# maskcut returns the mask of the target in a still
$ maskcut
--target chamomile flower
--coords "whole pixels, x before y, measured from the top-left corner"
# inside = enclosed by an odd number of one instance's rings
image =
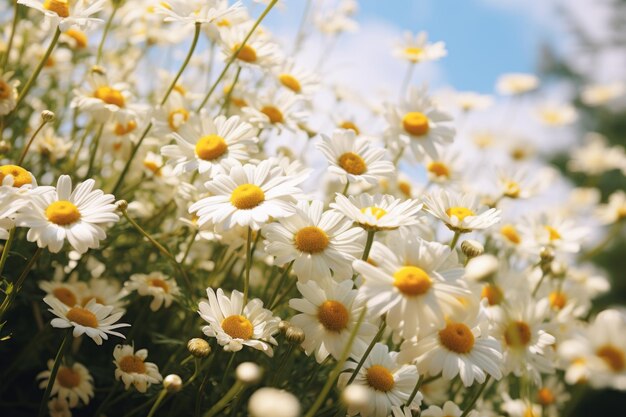
[[[222,54],[224,59],[227,60],[239,50],[234,62],[239,66],[251,68],[260,68],[268,70],[280,63],[278,46],[261,34],[261,30],[257,28],[241,49],[241,47],[252,26],[252,22],[225,28],[220,32],[222,44]]]
[[[370,393],[369,401],[359,407],[348,406],[348,415],[353,416],[359,413],[364,416],[377,417],[388,417],[393,406],[402,406],[407,402],[417,382],[419,376],[414,365],[400,365],[397,352],[389,352],[388,347],[380,343],[376,343],[352,383],[364,386]],[[357,362],[349,361],[345,364],[346,371],[339,376],[338,385],[341,388],[345,387],[357,366]],[[418,392],[408,406],[412,408],[421,405],[422,395]]]
[[[577,120],[577,113],[574,107],[568,104],[545,103],[537,108],[536,113],[540,122],[545,125],[551,127],[558,127],[571,124]]]
[[[463,413],[459,406],[452,401],[446,401],[443,405],[443,407],[432,405],[421,413],[421,417],[460,417]],[[472,417],[476,416],[476,412],[472,412],[468,413],[468,416]]]
[[[622,190],[617,190],[610,195],[607,203],[599,206],[596,211],[596,217],[604,224],[612,224],[626,219],[626,193]]]
[[[213,119],[209,117],[206,111],[202,110],[199,117],[194,117],[186,123],[179,127],[178,131],[171,134],[177,144],[167,145],[161,148],[161,154],[170,159],[169,163],[175,166],[174,173],[178,175],[189,172],[197,171],[201,174],[206,174],[210,179],[222,173],[236,162],[244,163],[249,159],[250,153],[255,151],[255,143],[257,139],[251,125],[240,120],[239,116],[226,117],[221,115]]]
[[[301,96],[285,91],[277,90],[275,91],[259,95],[251,98],[247,106],[242,109],[247,121],[258,128],[275,128],[279,130],[287,129],[294,132],[299,130],[299,123],[303,122],[307,116],[307,112],[301,110],[303,102]]]
[[[131,275],[130,280],[125,282],[124,286],[127,291],[136,291],[141,296],[152,296],[153,298],[150,304],[151,311],[157,311],[163,306],[166,308],[170,307],[175,297],[180,296],[180,290],[175,280],[165,275],[158,271],[154,271],[148,274],[135,274]]]
[[[41,12],[50,20],[53,25],[58,26],[63,33],[75,26],[82,29],[88,29],[95,23],[102,22],[102,19],[90,17],[103,9],[106,2],[105,0],[88,0],[73,2],[69,0],[18,0],[18,3]]]
[[[280,265],[293,261],[293,269],[299,280],[306,281],[311,279],[320,280],[331,277],[331,273],[337,281],[351,276],[352,272],[351,262],[362,253],[364,233],[362,229],[353,227],[351,222],[339,213],[333,210],[324,212],[322,201],[312,201],[309,205],[307,201],[302,200],[298,202],[295,214],[265,226],[263,233],[267,241],[266,250],[268,254],[276,257],[275,263]]]
[[[421,158],[425,153],[433,158],[437,158],[439,152],[453,141],[455,130],[450,124],[452,117],[446,113],[438,109],[427,94],[426,87],[420,88],[412,88],[408,91],[408,96],[398,107],[388,106],[384,115],[389,126],[385,133],[387,141],[394,152],[402,152],[408,146],[416,158]]]
[[[18,226],[29,228],[27,239],[32,242],[36,242],[40,248],[47,248],[54,253],[61,250],[66,239],[77,252],[84,253],[89,249],[98,248],[100,240],[106,239],[104,225],[119,221],[119,216],[115,213],[114,196],[109,194],[105,194],[100,190],[93,190],[95,182],[92,178],[82,182],[72,192],[72,182],[70,176],[62,175],[58,180],[56,189],[47,189],[32,194],[30,204],[20,209],[17,221]]]
[[[398,45],[394,50],[394,56],[401,59],[406,60],[412,63],[417,63],[431,61],[435,61],[447,55],[447,51],[445,47],[445,43],[441,41],[433,43],[428,43],[428,36],[426,32],[421,32],[413,36],[413,34],[409,32],[405,32],[403,42]]]
[[[581,93],[581,100],[585,105],[593,107],[604,105],[622,96],[626,93],[626,86],[623,82],[615,82],[600,84],[592,84],[584,87]]]
[[[296,94],[300,94],[308,96],[314,93],[318,90],[320,82],[319,78],[316,74],[305,68],[300,67],[296,65],[293,59],[286,59],[282,65],[273,68],[273,73],[281,86]]]
[[[242,3],[238,2],[230,6],[224,2],[213,0],[167,0],[158,3],[155,8],[155,12],[165,16],[164,20],[167,22],[177,22],[186,24],[203,23],[201,24],[214,23],[221,19],[227,18],[230,14],[235,13],[241,6]]]
[[[385,149],[373,146],[367,138],[357,138],[353,130],[344,130],[336,129],[331,137],[322,134],[322,141],[318,144],[318,148],[325,156],[329,164],[329,172],[339,177],[342,184],[359,182],[364,181],[370,184],[376,184],[383,178],[392,176],[395,170],[393,163],[387,159]]]
[[[146,361],[148,354],[147,349],[142,349],[135,351],[134,347],[130,345],[117,345],[113,351],[114,363],[116,367],[115,372],[115,379],[124,383],[124,387],[127,391],[132,384],[137,391],[144,394],[150,385],[160,383],[163,379],[156,364]]]
[[[71,365],[62,363],[59,367],[50,395],[52,396],[57,395],[59,399],[66,400],[71,409],[76,407],[81,400],[86,406],[94,395],[93,379],[87,368],[79,362],[75,362]],[[37,375],[37,379],[41,380],[39,387],[45,389],[50,378],[52,369],[55,361],[51,359],[47,362],[48,370],[42,372]]]
[[[290,307],[300,312],[291,319],[291,323],[304,331],[305,337],[302,345],[308,355],[315,352],[315,358],[319,364],[330,355],[335,359],[339,360],[351,334],[355,329],[361,310],[365,307],[363,302],[356,301],[358,291],[354,289],[352,280],[346,280],[338,283],[330,282],[319,284],[315,281],[311,280],[305,283],[297,283],[298,290],[305,298],[291,299],[289,303]],[[377,331],[377,326],[364,320],[357,332],[351,348],[354,357],[362,355]]]
[[[130,324],[120,323],[116,323],[125,312],[121,311],[113,313],[115,306],[107,306],[99,304],[92,299],[83,307],[77,305],[73,307],[69,307],[54,297],[47,296],[42,300],[52,308],[48,309],[57,317],[51,321],[52,327],[63,328],[68,328],[73,327],[73,336],[77,337],[83,334],[87,334],[97,345],[101,345],[103,339],[108,341],[108,334],[124,338],[121,333],[114,331],[114,329],[131,326]]]
[[[235,290],[231,293],[230,298],[226,297],[222,289],[218,288],[216,292],[211,288],[207,288],[208,300],[199,302],[199,315],[209,324],[202,329],[207,336],[216,338],[218,343],[223,346],[225,351],[236,352],[247,346],[261,351],[269,356],[273,356],[273,350],[272,345],[278,344],[273,336],[278,330],[278,325],[280,318],[273,316],[271,311],[263,308],[263,302],[258,299],[251,299],[247,305],[243,306],[243,294]]]
[[[0,191],[4,194],[24,194],[37,186],[37,181],[31,172],[20,166],[8,164],[9,165],[0,165]]]
[[[519,95],[536,89],[539,85],[539,79],[535,75],[520,73],[512,73],[508,74],[504,74],[499,77],[496,84],[496,89],[500,95]]]
[[[458,152],[449,148],[447,148],[438,154],[438,158],[433,158],[427,155],[424,160],[424,164],[429,181],[439,184],[452,185],[459,183],[463,177],[464,168],[464,164],[461,158],[461,154]]]
[[[580,245],[582,241],[588,234],[588,229],[579,225],[574,219],[557,214],[547,213],[538,213],[537,215],[525,218],[525,221],[520,224],[520,234],[524,243],[524,248],[534,253],[538,253],[542,247],[549,247],[557,251],[576,253],[580,250]]]
[[[500,221],[501,210],[493,208],[481,208],[479,204],[478,196],[467,193],[465,194],[450,193],[443,189],[441,189],[424,196],[423,200],[427,211],[434,216],[444,222],[449,229],[456,232],[465,233],[475,230],[487,229]]]
[[[274,160],[265,160],[256,165],[247,164],[243,166],[239,164],[235,165],[230,169],[228,174],[220,174],[204,185],[212,195],[191,205],[189,212],[197,214],[199,226],[209,223],[216,225],[219,229],[230,228],[236,225],[247,226],[257,230],[272,217],[277,219],[291,215],[296,211],[293,204],[301,191],[296,185],[305,178],[296,177],[292,178],[285,176],[282,168],[275,165]]]
[[[357,197],[353,196],[347,197],[340,194],[336,195],[335,202],[330,204],[330,207],[340,212],[347,218],[366,230],[393,230],[405,226],[419,225],[420,221],[417,216],[423,205],[416,200],[409,199],[405,200],[398,199],[390,195],[382,195],[378,194],[373,196],[368,194],[362,193]]]
[[[541,385],[538,388],[535,401],[543,407],[548,417],[557,417],[560,415],[559,411],[562,407],[563,404],[567,404],[571,397],[569,393],[566,390],[565,384],[555,375],[552,375],[545,378]]]
[[[59,397],[55,397],[50,399],[48,403],[48,408],[50,417],[72,417],[72,415],[69,404],[66,400]]]
[[[19,80],[11,80],[13,73],[7,73],[1,74],[0,72],[0,116],[4,116],[10,113],[15,108],[17,101],[18,96],[17,89],[19,85]]]

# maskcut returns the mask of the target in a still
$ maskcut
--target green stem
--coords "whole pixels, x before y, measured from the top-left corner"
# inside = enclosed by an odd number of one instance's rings
[[[25,146],[17,163],[18,166],[21,166],[31,145],[38,134],[43,128],[46,125],[47,121],[43,120],[42,120],[41,124],[40,124],[31,137]]]
[[[460,237],[461,232],[456,231],[454,234],[453,238],[450,243],[450,248],[453,249],[456,247],[456,243],[457,244]]]
[[[180,263],[181,267],[185,262],[190,252],[191,248],[192,247],[199,232],[197,228],[192,235],[186,249],[182,259],[181,259]]]
[[[419,376],[418,380],[411,394],[405,404],[405,406],[409,407],[411,403],[414,399],[419,389],[422,385],[424,382],[424,378],[423,376]]]
[[[346,181],[346,185],[344,187],[342,191],[342,195],[346,196],[347,194],[347,192],[349,188],[350,182],[348,181]]]
[[[93,143],[88,168],[85,179],[88,179],[91,175],[93,171],[94,164],[98,150],[99,146],[100,139],[102,135],[104,127],[104,123],[102,123],[99,128],[94,138],[93,139]]]
[[[2,59],[0,66],[0,72],[4,72],[10,58],[10,53],[11,51],[17,24],[19,19],[19,13],[18,9],[19,5],[16,0],[14,2],[14,13],[11,31],[8,42],[7,47]]]
[[[247,305],[248,301],[249,293],[250,271],[252,263],[252,253],[251,249],[252,231],[251,227],[249,225],[248,229],[246,245],[246,260],[245,269],[244,286],[243,299],[242,310]]]
[[[38,417],[43,417],[46,413],[47,409],[47,405],[50,393],[56,380],[57,373],[62,359],[65,352],[70,344],[69,340],[72,334],[72,327],[66,331],[66,332],[63,340],[57,352],[47,385],[39,408]]]
[[[96,411],[93,415],[94,417],[98,417],[103,414],[109,404],[111,399],[112,399],[114,394],[117,390],[119,384],[116,380],[111,388],[107,396],[102,402]]]
[[[243,390],[244,386],[241,382],[237,380],[225,395],[204,414],[204,417],[212,417],[216,415],[227,406],[229,402]]]
[[[367,261],[374,241],[374,236],[376,232],[375,230],[368,230],[367,239],[363,254],[361,259],[364,261]]]
[[[284,282],[292,268],[295,261],[291,261],[286,268],[285,268],[273,293],[267,304],[269,306],[273,305],[275,301],[281,287],[283,286]]]
[[[103,31],[102,37],[99,44],[97,52],[96,61],[96,65],[100,65],[99,64],[102,58],[103,48],[106,39],[115,16],[123,0],[114,1],[114,7],[112,12],[107,21]]]
[[[371,341],[363,355],[359,361],[350,378],[348,382],[348,385],[352,383],[358,374],[364,363],[367,358],[375,345],[381,338],[386,326],[386,322],[383,320],[381,324],[377,333]]]
[[[0,323],[2,323],[3,318],[6,313],[11,305],[14,299],[21,288],[25,279],[35,264],[42,252],[42,248],[38,248],[31,258],[19,277],[15,285],[5,299],[0,307]]]
[[[584,253],[580,256],[580,261],[587,261],[589,260],[598,254],[609,245],[614,238],[618,235],[622,228],[623,222],[616,222],[613,226],[604,239],[593,248],[588,251]]]
[[[227,93],[223,103],[221,107],[220,112],[221,114],[225,108],[227,113],[232,94],[235,87],[237,83],[241,73],[242,67],[238,67],[237,70],[234,80],[229,89]]]
[[[157,398],[155,402],[151,408],[147,416],[148,417],[153,417],[158,408],[163,400],[167,395],[167,391],[164,387],[164,389],[162,389]]]
[[[16,231],[16,227],[13,227],[9,232],[9,236],[5,243],[3,247],[2,254],[0,257],[0,278],[2,275],[2,273],[5,265],[8,258],[9,252],[13,242]]]
[[[545,273],[542,273],[542,275],[540,279],[537,283],[535,287],[532,292],[532,297],[535,297],[543,282],[547,276],[549,274]]]
[[[481,386],[463,412],[460,417],[466,417],[473,408],[485,389],[491,377],[492,376],[488,375],[485,381]]]

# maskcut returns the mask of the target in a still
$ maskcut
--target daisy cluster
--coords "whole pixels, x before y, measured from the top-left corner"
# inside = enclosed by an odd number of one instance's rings
[[[573,188],[542,154],[512,132],[508,123],[484,115],[497,106],[527,112],[524,101],[542,87],[533,74],[505,74],[496,81],[497,97],[470,92],[430,92],[425,79],[413,80],[414,69],[447,56],[445,43],[430,41],[426,33],[406,34],[390,54],[408,67],[397,98],[354,91],[333,81],[325,59],[339,38],[358,30],[356,0],[307,2],[299,31],[287,40],[276,37],[263,23],[265,16],[290,5],[278,0],[255,1],[248,7],[229,0],[22,0],[2,3],[0,50],[0,273],[3,293],[0,308],[0,350],[5,354],[1,392],[25,402],[41,403],[38,415],[180,415],[277,417],[350,416],[375,417],[558,416],[567,408],[573,386],[626,390],[626,313],[618,308],[596,311],[593,300],[610,289],[608,278],[589,261],[624,230],[626,195],[620,190],[601,200],[598,188]],[[609,171],[626,174],[626,153],[597,134],[588,133],[581,145],[572,144],[566,169],[595,177]],[[547,138],[576,128],[578,113],[568,102],[544,102],[529,112]],[[576,94],[588,106],[605,106],[625,95],[624,86],[618,83],[586,86]],[[303,51],[321,37],[326,47],[316,66]],[[35,378],[43,392],[7,382]]]

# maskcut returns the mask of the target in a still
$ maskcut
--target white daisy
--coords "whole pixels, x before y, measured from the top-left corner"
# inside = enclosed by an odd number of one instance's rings
[[[322,134],[322,140],[317,147],[324,155],[329,163],[328,172],[338,176],[342,184],[365,181],[372,185],[376,184],[383,178],[392,176],[395,170],[394,164],[386,158],[386,152],[384,148],[373,146],[367,138],[357,138],[353,130],[336,129],[331,137]]]
[[[167,145],[161,148],[161,154],[171,159],[169,162],[175,166],[174,173],[178,175],[184,173],[196,171],[211,178],[223,173],[236,161],[243,163],[249,159],[251,153],[256,151],[255,143],[257,139],[251,125],[240,120],[238,116],[227,117],[220,115],[213,120],[203,108],[199,116],[194,116],[186,123],[179,127],[178,131],[171,134],[177,144]]]
[[[79,362],[74,362],[71,366],[63,363],[59,366],[54,384],[50,393],[50,396],[58,395],[58,398],[66,401],[72,409],[77,406],[80,400],[85,405],[89,404],[90,400],[94,395],[93,379],[87,368]],[[47,362],[48,367],[48,371],[43,371],[37,375],[36,379],[41,380],[39,387],[43,389],[47,387],[51,374],[54,363],[52,359]]]
[[[36,189],[31,196],[31,204],[20,209],[18,218],[16,222],[18,226],[29,228],[27,239],[32,242],[36,241],[39,247],[48,248],[50,252],[56,253],[61,250],[66,239],[77,252],[84,253],[89,249],[98,248],[100,240],[107,238],[104,229],[105,224],[119,221],[119,216],[115,213],[114,196],[110,194],[105,194],[100,190],[93,190],[95,182],[92,178],[80,183],[73,192],[71,177],[62,174],[58,180],[56,189],[46,189],[38,192],[40,188]]]
[[[253,68],[271,69],[280,63],[279,52],[278,46],[263,35],[261,29],[257,28],[246,42],[239,52],[234,62],[238,65]],[[253,22],[248,22],[231,27],[227,27],[220,31],[222,44],[222,54],[225,62],[240,48],[249,32],[252,27]]]
[[[584,87],[581,92],[581,100],[585,105],[593,107],[607,104],[618,98],[622,97],[626,92],[626,83],[619,81],[615,82],[611,82],[602,84],[592,84]]]
[[[216,293],[212,288],[207,288],[208,300],[199,302],[199,315],[210,324],[203,327],[203,331],[207,336],[216,338],[218,343],[227,351],[235,352],[241,350],[245,345],[264,352],[269,356],[273,356],[273,349],[271,345],[276,345],[277,341],[272,336],[278,332],[278,325],[280,318],[273,316],[271,311],[263,308],[263,302],[258,299],[251,299],[247,305],[243,306],[243,294],[235,289],[231,294],[230,298],[226,297],[222,289],[218,288]]]
[[[536,89],[539,85],[539,79],[535,75],[520,73],[511,73],[509,74],[504,74],[499,77],[496,84],[496,89],[500,95],[519,95]]]
[[[17,88],[19,85],[19,80],[11,80],[13,73],[0,73],[0,116],[4,116],[10,113],[15,108],[17,101],[18,95]]]
[[[247,164],[243,166],[236,164],[230,169],[228,174],[220,174],[204,185],[212,195],[191,205],[188,212],[197,214],[199,226],[209,223],[216,225],[220,229],[227,229],[236,225],[252,227],[256,231],[271,218],[282,218],[295,213],[296,196],[302,192],[297,186],[304,178],[296,177],[291,178],[285,175],[283,169],[275,164],[274,160],[265,160],[256,165]]]
[[[48,408],[50,417],[72,417],[72,415],[69,404],[66,400],[59,397],[55,397],[50,399],[48,403]]]
[[[537,116],[540,122],[545,125],[551,127],[558,127],[571,124],[576,121],[577,117],[578,117],[576,109],[570,104],[561,104],[548,102],[539,106],[536,111]]]
[[[37,183],[33,174],[21,166],[8,164],[10,165],[0,165],[0,190],[3,194],[20,192],[22,193],[33,188],[37,187]]]
[[[494,208],[480,208],[479,203],[478,196],[467,193],[461,195],[454,193],[450,193],[444,189],[440,189],[422,197],[427,211],[445,223],[450,230],[461,233],[466,233],[475,230],[486,229],[499,222],[500,220],[501,211]]]
[[[306,281],[310,279],[321,280],[333,276],[337,281],[352,276],[352,260],[363,252],[364,234],[362,229],[352,227],[352,223],[339,213],[332,210],[324,212],[324,204],[320,201],[309,202],[302,200],[298,202],[295,214],[265,226],[262,233],[266,239],[266,253],[276,257],[275,263],[280,265],[294,261],[293,268],[299,280]]]
[[[162,381],[162,377],[156,364],[145,361],[148,355],[147,349],[142,349],[135,351],[133,346],[129,345],[117,345],[113,351],[114,363],[116,367],[115,372],[115,379],[123,381],[126,391],[132,384],[138,392],[145,393],[148,387],[152,384],[157,384]]]
[[[596,217],[604,224],[612,224],[626,219],[626,193],[622,190],[617,190],[608,197],[608,202],[599,206],[596,211]]]
[[[407,402],[418,381],[419,376],[414,365],[399,365],[397,358],[398,352],[389,352],[388,347],[380,343],[376,343],[352,383],[364,386],[370,393],[369,401],[362,407],[348,406],[348,415],[353,416],[359,413],[364,416],[377,417],[388,417],[392,406],[402,406]],[[347,384],[357,366],[357,362],[349,361],[345,365],[346,372],[342,373],[338,379],[338,386],[343,389]],[[412,408],[419,407],[423,396],[418,392],[408,406]]]
[[[446,401],[443,405],[443,407],[432,405],[421,413],[421,417],[460,417],[463,413],[459,406],[452,401]],[[469,412],[468,416],[472,417],[476,412]]]
[[[88,0],[73,2],[66,0],[18,0],[18,3],[37,10],[43,13],[50,20],[53,25],[58,25],[60,30],[64,32],[75,26],[84,29],[90,28],[95,23],[103,22],[102,19],[93,18],[92,15],[101,11],[104,7],[106,0]]]
[[[346,280],[338,283],[332,282],[327,282],[321,285],[312,280],[305,283],[297,283],[298,290],[305,298],[291,299],[289,303],[290,307],[302,313],[295,315],[290,322],[304,331],[305,339],[302,345],[307,355],[314,352],[317,362],[321,363],[330,355],[335,359],[339,360],[351,334],[354,330],[361,312],[364,307],[364,303],[355,301],[358,291],[354,289],[352,280]],[[377,332],[377,327],[371,323],[363,321],[356,334],[351,350],[353,357],[361,356]]]
[[[318,90],[320,83],[319,77],[316,74],[305,68],[300,67],[295,64],[293,59],[286,59],[280,66],[274,67],[272,71],[280,85],[294,93],[308,96],[314,93]]]
[[[282,90],[278,90],[271,92],[251,97],[248,104],[242,110],[247,120],[252,124],[259,128],[275,128],[279,130],[286,129],[296,133],[300,129],[299,126],[307,117],[308,113],[302,110],[303,102],[302,97],[291,92]]]
[[[171,305],[174,298],[180,295],[180,290],[176,282],[173,278],[166,276],[158,271],[154,271],[148,274],[134,274],[130,276],[130,280],[124,283],[125,289],[129,291],[136,291],[141,296],[152,296],[153,300],[150,304],[150,309],[157,312],[163,305],[166,309]]]
[[[238,9],[242,7],[241,3],[237,2],[230,6],[225,2],[213,0],[167,0],[159,2],[155,7],[155,12],[165,16],[164,20],[167,22],[178,22],[187,24],[200,23],[206,24],[209,23],[214,23],[218,20],[228,18],[229,15],[236,13]]]
[[[340,194],[336,194],[335,202],[330,204],[330,207],[340,212],[349,219],[363,228],[367,230],[391,230],[406,226],[416,225],[421,222],[417,216],[423,205],[416,200],[407,199],[403,201],[390,195],[382,195],[378,194],[374,196],[363,193],[356,197],[354,196],[346,197]]]
[[[97,345],[101,345],[103,339],[107,341],[109,334],[124,338],[124,335],[112,330],[122,327],[127,327],[131,324],[121,323],[115,324],[121,317],[124,313],[123,311],[113,312],[115,306],[107,306],[96,303],[92,298],[84,307],[76,306],[70,308],[54,297],[47,296],[42,300],[51,307],[49,311],[58,316],[51,321],[52,326],[58,328],[68,328],[73,327],[73,336],[77,337],[83,334],[87,334]]]
[[[441,41],[433,43],[428,43],[428,34],[423,31],[414,36],[409,32],[404,33],[404,40],[394,50],[394,56],[398,58],[406,60],[412,63],[435,61],[447,55],[447,51],[445,47],[445,43]]]
[[[546,213],[536,213],[534,216],[525,218],[519,225],[519,229],[522,239],[524,248],[533,253],[538,253],[544,247],[549,247],[557,251],[576,253],[580,250],[581,243],[588,234],[589,229],[580,225],[575,219],[558,214]]]

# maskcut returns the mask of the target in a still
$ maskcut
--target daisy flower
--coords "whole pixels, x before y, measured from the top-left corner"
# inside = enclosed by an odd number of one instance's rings
[[[361,260],[354,261],[353,268],[363,276],[364,282],[359,289],[360,297],[366,300],[369,311],[375,315],[387,314],[387,324],[405,338],[427,334],[435,328],[441,328],[445,323],[444,316],[464,307],[461,298],[469,296],[469,291],[462,286],[460,281],[463,271],[456,258],[456,253],[446,246],[435,242],[429,242],[418,239],[400,242],[391,249],[375,242],[370,258],[376,266]]]
[[[59,397],[55,397],[50,399],[48,403],[48,408],[50,417],[72,417],[72,415],[69,404],[66,400]]]
[[[332,282],[326,282],[321,285],[312,280],[305,283],[297,283],[298,290],[305,298],[291,299],[289,303],[290,307],[302,313],[295,315],[290,322],[304,331],[305,338],[302,344],[307,356],[314,352],[317,362],[321,363],[330,355],[335,359],[339,360],[351,334],[353,332],[364,304],[356,301],[358,291],[354,289],[352,280],[346,280],[338,283]],[[361,356],[377,332],[377,327],[373,324],[364,321],[357,331],[351,350],[353,357]]]
[[[469,91],[464,92],[455,92],[453,96],[453,100],[458,107],[462,112],[467,113],[474,111],[487,109],[493,105],[494,100],[492,96],[488,95],[479,94],[475,92]]]
[[[439,184],[445,184],[450,185],[458,183],[462,180],[465,167],[461,158],[461,154],[458,152],[449,148],[445,148],[436,158],[425,156],[424,161],[424,165],[426,169],[427,176],[429,181]]]
[[[50,396],[58,395],[58,398],[67,401],[70,408],[76,407],[80,400],[85,405],[89,404],[90,400],[94,395],[93,379],[87,368],[78,362],[74,362],[71,366],[63,363],[59,366],[55,380],[51,391]],[[47,362],[48,370],[42,372],[37,375],[36,379],[41,380],[39,387],[43,389],[47,387],[51,374],[54,363],[52,359]]]
[[[279,57],[279,50],[278,46],[270,41],[267,37],[263,35],[261,29],[257,28],[246,42],[238,53],[234,62],[240,66],[252,68],[260,68],[268,70],[278,65],[281,61]],[[227,61],[241,46],[245,38],[248,34],[252,26],[252,22],[225,28],[220,32],[222,44],[222,53],[224,61]]]
[[[178,22],[186,24],[201,23],[213,23],[217,20],[224,19],[241,8],[241,3],[237,2],[230,7],[226,2],[212,0],[167,0],[158,3],[155,7],[155,12],[165,16],[164,20],[167,22]]]
[[[579,251],[582,240],[588,235],[589,231],[586,227],[581,227],[575,219],[557,214],[547,213],[540,213],[532,217],[527,217],[524,222],[520,223],[519,229],[523,241],[524,248],[533,253],[538,253],[544,247],[549,247],[557,251],[575,253]]]
[[[90,17],[104,8],[106,0],[88,0],[73,2],[69,0],[18,0],[18,3],[41,12],[50,20],[53,25],[58,26],[61,31],[65,32],[73,27],[77,27],[81,29],[86,29],[90,27],[95,23],[103,22],[101,19]]]
[[[202,226],[206,223],[214,224],[220,229],[227,229],[237,225],[250,227],[256,231],[271,218],[282,218],[295,213],[296,196],[302,193],[296,185],[305,179],[300,177],[291,178],[285,175],[283,169],[275,164],[274,160],[265,160],[256,165],[247,164],[243,166],[236,164],[229,170],[229,174],[219,174],[205,185],[211,195],[198,201],[190,206],[189,212],[198,215],[198,225]]]
[[[342,130],[338,129],[333,132],[332,138],[322,134],[322,140],[317,147],[324,155],[330,165],[328,169],[330,173],[338,176],[342,184],[359,182],[364,181],[372,185],[376,184],[383,178],[393,176],[395,169],[394,164],[386,159],[386,152],[384,148],[372,146],[370,141],[365,138],[356,138],[354,130]]]
[[[273,68],[273,72],[279,84],[285,88],[296,94],[301,94],[307,96],[314,93],[318,90],[320,83],[319,77],[314,73],[304,68],[299,67],[295,64],[293,59],[286,59],[282,65]]]
[[[210,324],[203,327],[203,331],[207,336],[216,338],[218,343],[223,346],[225,351],[236,352],[247,346],[261,351],[269,356],[273,356],[273,349],[271,345],[278,345],[273,335],[278,332],[278,325],[280,318],[273,316],[271,311],[263,308],[263,302],[258,299],[251,299],[247,305],[243,306],[243,294],[235,289],[231,294],[230,298],[226,297],[222,289],[218,288],[216,293],[212,288],[207,288],[208,300],[199,302],[199,315]]]
[[[351,261],[362,253],[364,233],[362,229],[352,227],[352,223],[339,213],[332,210],[324,212],[324,204],[320,201],[309,202],[302,200],[297,203],[296,213],[264,227],[263,234],[266,239],[266,253],[276,257],[275,263],[280,265],[294,261],[293,268],[299,280],[306,281],[310,279],[320,280],[332,276],[337,280],[351,276],[352,272]]]
[[[11,80],[13,73],[0,73],[0,116],[4,116],[10,113],[15,108],[17,101],[18,94],[17,89],[19,85],[19,80]]]
[[[421,413],[421,417],[460,417],[463,413],[459,406],[452,401],[446,401],[442,407],[432,405]],[[477,413],[471,411],[468,415],[471,417]]]
[[[170,277],[165,275],[158,271],[155,271],[148,274],[135,274],[131,275],[130,280],[124,283],[125,289],[129,291],[136,291],[141,296],[152,296],[153,300],[150,304],[150,309],[157,312],[163,305],[166,309],[171,305],[174,298],[181,294],[178,286],[175,280]]]
[[[417,225],[421,222],[417,216],[423,205],[416,200],[407,199],[403,201],[390,195],[382,195],[378,194],[374,196],[363,193],[357,197],[353,196],[347,197],[338,193],[335,198],[335,202],[330,204],[330,207],[340,212],[347,218],[366,230],[393,230],[405,226]]]
[[[68,175],[61,175],[58,180],[56,189],[45,189],[39,193],[37,188],[31,196],[31,204],[21,208],[17,222],[18,226],[30,228],[27,235],[28,241],[35,242],[42,248],[47,248],[55,254],[61,250],[66,239],[77,252],[84,253],[89,249],[98,248],[100,240],[107,238],[104,229],[105,224],[119,221],[119,216],[115,213],[114,196],[110,194],[105,194],[100,190],[93,190],[95,181],[90,179],[80,183],[72,192],[72,181]]]
[[[599,206],[596,211],[596,217],[604,224],[613,224],[626,219],[626,193],[622,190],[618,190],[609,195],[607,203]]]
[[[209,116],[204,108],[198,117],[194,117],[179,128],[177,132],[171,134],[177,144],[167,145],[161,148],[161,154],[170,159],[169,163],[175,166],[174,173],[178,175],[189,172],[197,171],[201,174],[205,174],[211,178],[223,173],[236,162],[244,163],[249,159],[250,153],[255,151],[254,146],[257,139],[251,125],[242,121],[237,115],[227,118],[221,115],[213,119]]]
[[[92,299],[83,307],[77,305],[70,308],[54,297],[47,296],[42,300],[52,308],[48,310],[56,316],[51,322],[52,326],[58,328],[68,328],[73,327],[73,336],[78,337],[85,334],[94,340],[97,345],[101,345],[103,339],[108,340],[108,334],[124,338],[124,335],[113,330],[122,327],[127,327],[131,324],[121,323],[116,323],[125,312],[119,311],[113,314],[114,306],[107,306],[99,304]]]
[[[626,93],[626,84],[621,81],[601,84],[592,84],[584,87],[581,92],[581,100],[585,105],[593,107],[604,105],[622,96]]]
[[[173,90],[167,102],[162,106],[156,109],[154,113],[154,129],[153,134],[156,135],[165,136],[171,133],[178,132],[181,127],[188,122],[192,114],[190,104],[186,99],[184,95],[175,90]]]
[[[425,154],[437,159],[440,149],[452,143],[456,130],[448,124],[453,120],[451,116],[437,108],[427,94],[426,88],[416,88],[412,87],[409,91],[407,99],[397,107],[388,106],[386,110],[385,115],[388,125],[386,136],[390,146],[394,151],[402,152],[406,146],[410,147],[415,157],[420,158]]]
[[[274,127],[279,130],[286,129],[295,132],[300,130],[299,124],[302,123],[308,114],[300,109],[303,103],[301,96],[282,90],[277,90],[272,92],[251,97],[250,102],[242,110],[248,122],[259,128],[270,128]]]
[[[157,384],[162,381],[162,377],[156,364],[145,361],[148,355],[147,349],[142,349],[135,351],[133,346],[129,345],[117,345],[113,351],[114,363],[116,367],[115,372],[115,379],[119,381],[121,379],[127,391],[132,384],[138,392],[145,393],[148,387],[152,384]]]
[[[462,233],[467,233],[474,230],[487,229],[500,221],[501,211],[494,208],[480,208],[477,196],[467,193],[461,195],[454,193],[450,193],[442,188],[423,197],[426,210],[434,216],[444,222],[449,229],[455,232]]]
[[[426,336],[404,342],[401,348],[400,359],[408,361],[415,360],[420,371],[432,375],[442,374],[443,378],[450,380],[459,375],[465,387],[471,386],[474,382],[485,383],[487,373],[496,379],[503,377],[499,366],[502,360],[501,345],[495,338],[489,335],[489,321],[483,307],[475,308],[470,307],[468,311],[455,315],[447,315],[444,327]]]
[[[13,194],[15,193],[22,194],[38,186],[35,178],[31,172],[20,166],[16,165],[12,165],[0,165],[0,191],[3,194]]]
[[[45,292],[47,296],[55,298],[68,307],[71,308],[77,305],[82,305],[81,301],[86,290],[87,286],[84,282],[76,280],[76,275],[69,279],[71,280],[63,281],[61,277],[56,277],[52,280],[43,280],[38,283],[39,288]]]
[[[550,417],[557,417],[560,415],[559,411],[562,407],[563,404],[567,404],[571,397],[567,391],[565,385],[557,376],[553,375],[554,376],[547,376],[538,389],[535,401],[543,407],[546,412],[546,415]]]
[[[404,39],[393,52],[395,57],[406,60],[414,64],[420,62],[435,61],[446,56],[447,53],[444,42],[428,43],[428,36],[426,32],[422,31],[414,36],[409,32],[404,32]]]
[[[571,124],[576,121],[578,116],[575,108],[568,104],[544,103],[537,108],[536,113],[537,117],[542,124],[551,127],[558,127]]]
[[[510,96],[523,94],[536,89],[539,85],[539,79],[535,75],[520,73],[511,73],[509,74],[504,74],[499,77],[496,84],[496,89],[499,94]]]
[[[414,365],[400,365],[397,358],[398,352],[389,352],[388,347],[380,343],[376,343],[352,383],[364,386],[369,392],[369,401],[362,407],[348,406],[348,415],[353,416],[359,413],[365,416],[376,417],[388,417],[393,406],[402,406],[407,402],[417,382],[419,376]],[[338,377],[338,386],[344,389],[357,366],[357,362],[348,361],[345,366],[346,371]],[[421,404],[422,396],[419,391],[408,407],[417,408]]]

